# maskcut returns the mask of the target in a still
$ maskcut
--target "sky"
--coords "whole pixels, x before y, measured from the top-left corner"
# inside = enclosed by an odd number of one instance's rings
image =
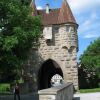
[[[74,16],[76,20],[79,25],[78,30],[78,38],[79,42],[78,46],[79,44],[78,59],[79,57],[86,49],[89,44],[99,37],[100,37],[100,0],[67,0],[69,4]],[[49,4],[51,9],[52,8],[60,8],[63,0],[35,0],[37,8],[40,9],[45,9],[45,6],[48,2]]]

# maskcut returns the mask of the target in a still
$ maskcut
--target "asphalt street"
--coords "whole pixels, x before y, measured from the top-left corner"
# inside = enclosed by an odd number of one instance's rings
[[[100,100],[100,92],[96,93],[88,93],[80,94],[76,94],[74,95],[74,99],[72,100]],[[33,93],[24,95],[19,96],[21,97],[21,100],[38,100],[38,95],[37,95]],[[12,95],[0,95],[0,100],[14,100],[14,96]],[[16,100],[18,100],[17,98]]]

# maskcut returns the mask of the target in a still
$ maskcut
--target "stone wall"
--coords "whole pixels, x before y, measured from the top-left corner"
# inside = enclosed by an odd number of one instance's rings
[[[59,31],[56,31],[54,28],[55,26],[50,26],[46,28],[43,28],[45,29],[45,33],[47,33],[50,34],[50,37],[52,37],[52,39],[46,40],[44,35],[46,34],[42,33],[44,34],[42,35],[39,41],[40,44],[38,48],[37,49],[33,47],[31,51],[30,50],[29,58],[28,62],[25,65],[24,73],[33,77],[33,79],[31,83],[33,84],[32,89],[35,91],[39,90],[38,89],[38,78],[39,78],[38,74],[39,70],[44,62],[50,59],[54,60],[60,67],[63,73],[64,82],[71,82],[73,83],[76,90],[78,89],[78,72],[77,67],[78,69],[77,62],[77,50],[78,46],[77,41],[78,43],[77,36],[77,25],[75,24],[65,24],[61,25],[57,25],[58,28],[59,26]],[[73,26],[75,30],[73,31],[67,32],[66,29],[67,26]],[[50,29],[48,33],[48,28],[51,28]],[[43,29],[43,33],[44,31]]]
[[[39,96],[39,100],[72,100],[73,98],[73,84],[71,83],[66,83],[68,84],[63,84],[59,86],[50,88],[48,89],[46,89],[38,91]]]

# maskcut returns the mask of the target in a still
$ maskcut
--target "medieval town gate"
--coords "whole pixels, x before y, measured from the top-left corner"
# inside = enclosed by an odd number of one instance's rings
[[[77,32],[78,24],[77,24],[69,6],[66,0],[63,0],[61,8],[54,9],[50,9],[48,4],[46,5],[46,9],[42,10],[37,10],[36,7],[35,2],[33,2],[32,1],[31,6],[33,9],[34,10],[33,15],[34,16],[40,15],[42,18],[43,29],[43,33],[39,41],[40,44],[38,48],[32,48],[31,52],[29,56],[29,59],[27,63],[27,66],[25,66],[25,74],[29,75],[30,76],[32,81],[28,81],[31,83],[29,84],[33,84],[33,89],[31,86],[31,90],[32,89],[35,91],[39,89],[43,89],[47,88],[51,86],[50,83],[51,77],[56,74],[58,74],[63,77],[65,83],[66,82],[73,82],[75,89],[78,89],[78,79],[77,60],[78,42],[77,36]]]

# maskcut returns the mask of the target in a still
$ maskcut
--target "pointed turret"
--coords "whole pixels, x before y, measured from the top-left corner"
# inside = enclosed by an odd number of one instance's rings
[[[67,22],[72,23],[73,23],[77,24],[75,19],[69,6],[67,2],[67,0],[63,0],[62,5],[60,10],[58,19],[59,23],[69,23]]]
[[[32,0],[30,4],[30,7],[31,5],[33,12],[32,10],[32,15],[35,16],[37,15],[37,11],[35,3],[35,0]]]

